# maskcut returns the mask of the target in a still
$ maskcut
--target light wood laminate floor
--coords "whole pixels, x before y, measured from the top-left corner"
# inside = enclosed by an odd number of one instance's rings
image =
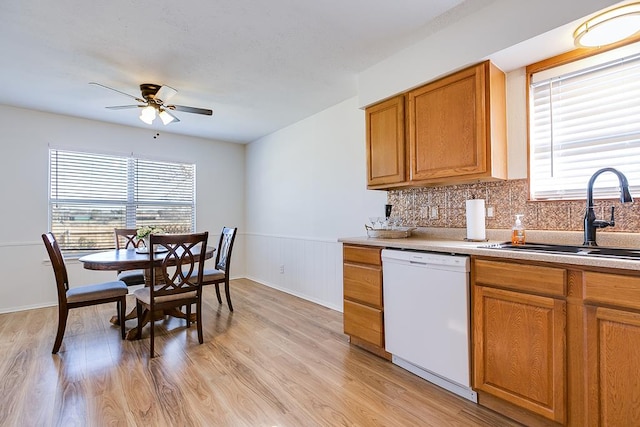
[[[60,354],[50,354],[57,324],[57,307],[0,315],[0,426],[279,426],[499,426],[516,425],[497,414],[451,394],[386,361],[350,345],[342,331],[342,314],[245,279],[238,279],[231,282],[234,313],[229,312],[226,305],[218,306],[213,287],[206,287],[203,316],[204,344],[198,345],[195,325],[187,331],[183,320],[173,318],[156,322],[156,358],[149,359],[148,326],[141,341],[121,341],[119,330],[107,321],[115,311],[115,304],[75,309],[71,311]],[[135,300],[130,295],[127,309],[134,307]],[[126,325],[132,328],[137,321],[131,320]]]

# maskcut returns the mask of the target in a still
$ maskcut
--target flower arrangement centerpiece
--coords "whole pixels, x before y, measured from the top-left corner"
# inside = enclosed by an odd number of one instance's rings
[[[162,229],[154,226],[144,226],[137,230],[136,237],[143,240],[146,248],[150,248],[149,237],[152,234],[162,234],[166,232]]]

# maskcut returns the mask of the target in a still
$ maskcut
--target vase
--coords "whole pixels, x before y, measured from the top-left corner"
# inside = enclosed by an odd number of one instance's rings
[[[150,236],[147,236],[143,238],[143,242],[146,248],[150,251],[151,249],[150,240]]]

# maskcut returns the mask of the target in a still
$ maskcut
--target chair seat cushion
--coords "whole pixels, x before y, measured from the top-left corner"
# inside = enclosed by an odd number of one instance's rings
[[[116,297],[128,294],[128,289],[126,284],[121,281],[114,281],[78,287],[69,289],[66,293],[68,303],[73,303],[89,301]]]
[[[124,282],[128,286],[140,285],[145,283],[144,270],[131,270],[123,271],[117,275],[117,279]]]
[[[225,278],[225,272],[221,270],[213,269],[204,269],[203,272],[203,280],[202,284],[204,285],[209,284],[213,282],[219,281],[223,281]],[[197,275],[194,273],[192,273],[191,277],[195,277]]]
[[[214,269],[205,269],[203,272],[203,284],[206,284],[207,282],[220,281],[225,279],[225,272],[220,270]]]
[[[176,301],[184,299],[190,299],[196,297],[197,293],[196,291],[190,291],[188,292],[175,294],[171,295],[167,295],[156,297],[155,301],[159,303],[164,302],[172,301]],[[134,292],[135,297],[143,303],[149,305],[151,301],[150,300],[150,287],[143,287],[145,288],[136,289]],[[162,287],[158,284],[154,289],[159,289]]]

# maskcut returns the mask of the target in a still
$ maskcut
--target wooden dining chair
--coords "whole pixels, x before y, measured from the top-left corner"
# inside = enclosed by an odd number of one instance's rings
[[[58,303],[58,328],[52,352],[54,355],[58,352],[62,342],[70,309],[112,302],[116,302],[118,307],[118,318],[121,329],[121,337],[125,339],[125,326],[126,296],[128,292],[126,284],[121,281],[117,281],[94,284],[70,288],[67,271],[61,251],[53,233],[49,232],[42,235],[54,272],[57,287]]]
[[[225,289],[225,294],[229,310],[233,312],[233,306],[231,301],[229,284],[231,256],[238,227],[234,228],[223,227],[221,233],[216,254],[215,269],[204,269],[202,285],[207,285],[214,284],[219,305],[222,301],[219,286],[223,282]]]
[[[137,229],[115,228],[114,233],[116,249],[131,249],[133,250],[137,248],[141,245],[142,240],[137,238]],[[128,286],[142,285],[145,284],[145,279],[144,270],[140,269],[134,270],[117,271],[117,279],[123,281]]]
[[[199,344],[203,343],[201,299],[202,291],[201,287],[208,233],[180,234],[151,235],[149,256],[150,286],[138,289],[134,291],[138,321],[137,338],[140,340],[146,308],[150,322],[150,357],[154,358],[154,351],[155,331],[153,317],[155,311],[186,306],[186,317],[187,327],[191,326],[191,306],[195,303],[197,329]],[[159,259],[156,257],[166,251],[166,255]]]

